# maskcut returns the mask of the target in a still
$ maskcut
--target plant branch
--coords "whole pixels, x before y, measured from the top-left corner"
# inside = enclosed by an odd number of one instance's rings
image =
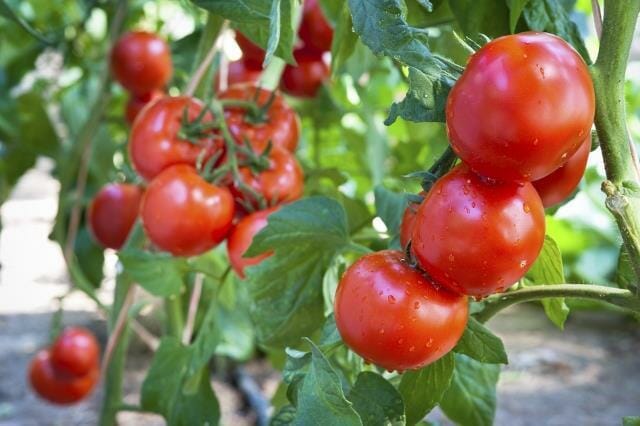
[[[117,345],[125,327],[130,308],[133,302],[135,294],[135,284],[131,284],[128,289],[121,307],[116,319],[113,329],[109,335],[104,355],[103,357],[101,370],[104,374],[107,372],[110,364],[114,349]]]
[[[640,312],[640,299],[636,297],[628,290],[597,285],[585,284],[560,284],[556,285],[543,285],[531,287],[527,287],[517,290],[491,296],[484,300],[484,308],[475,316],[479,321],[485,322],[502,310],[512,305],[520,303],[556,297],[574,298],[596,300],[612,304],[622,308],[637,312]]]
[[[616,0],[605,0],[600,47],[595,64],[591,67],[591,71],[596,97],[596,110],[595,123],[603,155],[607,178],[602,187],[607,196],[606,206],[613,215],[619,228],[637,279],[640,281],[640,197],[640,172],[634,147],[626,123],[625,98],[625,74],[637,18],[640,11],[640,0],[631,0],[623,2]]]
[[[202,273],[196,273],[194,281],[192,293],[190,299],[186,323],[182,335],[182,343],[185,345],[189,345],[192,337],[197,311],[202,291],[204,276]]]
[[[222,38],[228,27],[229,23],[226,19],[220,25],[219,18],[214,15],[210,14],[200,44],[199,49],[207,49],[204,56],[192,76],[184,92],[185,96],[193,96],[201,80],[209,68],[216,52],[221,48]],[[213,37],[213,41],[210,46],[207,45]],[[201,56],[198,53],[197,60]],[[211,84],[211,82],[206,82],[206,84]]]

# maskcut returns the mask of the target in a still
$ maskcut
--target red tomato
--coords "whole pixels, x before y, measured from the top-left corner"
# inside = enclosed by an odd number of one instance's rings
[[[585,171],[591,146],[590,138],[587,138],[582,144],[576,153],[571,156],[567,162],[551,174],[539,180],[532,182],[540,197],[545,208],[551,207],[559,204],[572,194],[577,187]]]
[[[115,44],[111,53],[111,69],[114,76],[122,86],[132,93],[141,96],[162,88],[168,83],[172,74],[172,62],[170,49],[166,42],[155,34],[139,31],[125,33]]]
[[[250,258],[243,257],[248,248],[251,246],[254,236],[268,224],[268,216],[277,210],[277,207],[254,212],[242,218],[232,230],[227,240],[227,249],[230,262],[233,269],[240,278],[244,278],[244,268],[255,265],[271,255],[270,251]]]
[[[125,115],[126,120],[129,125],[132,125],[138,115],[143,108],[150,103],[155,100],[164,96],[164,92],[157,90],[152,92],[139,96],[134,95],[130,96],[126,106]]]
[[[225,112],[227,124],[231,133],[237,142],[242,144],[245,140],[249,141],[254,149],[261,153],[266,147],[269,141],[276,147],[284,148],[293,152],[297,146],[299,137],[299,119],[296,113],[285,101],[280,94],[271,92],[252,85],[236,85],[221,93],[219,99],[225,100],[255,101],[258,106],[265,106],[273,94],[274,96],[272,103],[264,112],[264,117],[252,117],[250,111],[240,107],[226,107]]]
[[[66,375],[57,371],[52,365],[49,350],[42,350],[36,354],[30,365],[29,376],[30,383],[35,392],[44,399],[52,403],[59,404],[71,404],[80,401],[88,395],[97,383],[99,378],[99,369],[96,367],[90,370],[87,374],[78,377],[74,376]]]
[[[269,169],[256,173],[252,171],[250,167],[241,167],[239,171],[243,182],[265,198],[268,205],[292,201],[296,200],[302,196],[303,190],[304,178],[302,170],[294,155],[288,151],[280,148],[274,147],[269,154],[269,159],[270,165]],[[250,195],[243,193],[240,188],[234,187],[234,192],[238,198],[243,199],[253,205],[257,205],[255,200],[251,199]]]
[[[265,58],[265,53],[263,49],[255,44],[240,32],[236,31],[236,41],[243,53],[243,59],[249,68],[256,70],[261,70],[263,62]]]
[[[400,227],[400,231],[399,235],[401,247],[405,248],[410,241],[414,226],[416,214],[419,204],[409,202],[407,207],[403,215]],[[424,198],[426,196],[426,192],[420,192],[420,196]]]
[[[542,247],[545,233],[545,217],[541,200],[530,183],[489,183],[471,171],[465,164],[458,166],[435,183],[418,210],[412,236],[412,249],[420,266],[437,282],[459,293],[479,297],[504,290],[523,277],[536,259]]]
[[[120,184],[112,183],[104,186],[97,194],[88,208],[88,219],[90,228],[95,239],[104,247],[118,250],[124,245],[138,215],[140,201],[143,193],[142,189],[136,185],[130,184]]]
[[[298,50],[293,53],[298,64],[297,66],[287,65],[286,66],[282,76],[281,85],[282,90],[291,95],[299,97],[314,97],[324,81],[329,77],[329,68],[322,59],[314,53],[308,53],[302,50]]]
[[[227,188],[216,186],[205,181],[192,166],[185,165],[176,165],[165,170],[150,183],[142,200],[141,215],[144,228],[150,240],[158,247],[176,256],[192,256],[204,253],[220,243],[226,236],[231,227],[234,213],[233,197]]]
[[[305,0],[304,4],[302,20],[300,26],[299,35],[304,44],[305,50],[312,50],[322,52],[331,50],[333,35],[333,30],[326,19],[317,0]]]
[[[58,337],[50,349],[50,360],[56,372],[76,377],[88,374],[91,370],[99,368],[99,354],[100,350],[98,342],[91,332],[86,329],[79,327],[68,327]]]
[[[195,120],[202,111],[203,105],[199,100],[187,97],[163,97],[145,108],[135,122],[131,130],[129,145],[130,158],[134,168],[144,179],[151,180],[163,170],[173,165],[180,164],[194,165],[203,149],[207,149],[209,157],[220,146],[213,137],[200,140],[200,144],[194,144],[178,136],[181,129],[184,108],[188,108],[188,115],[189,121]],[[207,113],[202,122],[208,122],[212,120],[211,114]]]
[[[553,172],[573,154],[590,131],[594,117],[595,105],[594,90],[587,66],[574,49],[559,37],[544,33],[527,32],[498,38],[486,44],[472,56],[464,72],[449,95],[446,110],[447,128],[453,150],[473,169],[482,175],[502,180],[537,180]]]
[[[262,69],[257,70],[249,67],[247,63],[243,60],[238,60],[229,63],[228,65],[227,86],[232,86],[245,83],[255,84],[259,82],[262,74]],[[220,90],[220,75],[219,73],[215,75],[214,86],[217,92]]]
[[[403,258],[402,252],[388,250],[365,255],[347,269],[339,284],[336,294],[334,309],[337,327],[344,342],[367,361],[391,371],[396,370],[418,369],[437,360],[453,349],[465,329],[468,317],[468,299],[435,285],[417,270],[411,267]]]

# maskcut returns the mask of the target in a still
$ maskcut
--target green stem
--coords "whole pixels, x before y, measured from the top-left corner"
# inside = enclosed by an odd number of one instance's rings
[[[184,316],[182,308],[181,298],[177,296],[170,296],[165,299],[165,306],[168,322],[168,333],[172,336],[176,337],[179,339],[181,338],[183,327],[184,329]]]
[[[637,195],[640,185],[640,172],[633,142],[630,138],[626,123],[625,100],[625,74],[637,18],[640,11],[640,0],[621,1],[617,0],[605,0],[602,33],[597,60],[591,68],[591,72],[596,96],[596,110],[595,123],[603,155],[607,178],[603,185],[603,190],[607,196],[606,206],[613,215],[620,230],[624,244],[630,256],[636,278],[640,281],[640,200]]]
[[[123,380],[126,355],[130,341],[131,329],[127,320],[115,347],[106,371],[103,372],[104,382],[104,399],[102,404],[99,422],[99,426],[113,426],[117,425],[116,416],[122,401]],[[109,335],[114,331],[114,327],[125,300],[130,288],[133,284],[131,280],[120,276],[116,285],[114,301],[108,323]]]
[[[625,309],[640,312],[640,300],[636,297],[628,290],[597,285],[585,284],[560,284],[556,285],[547,285],[523,288],[521,289],[491,296],[484,300],[484,305],[482,310],[476,314],[476,318],[481,322],[485,322],[502,310],[512,305],[520,303],[556,297],[563,297],[596,300],[612,304]]]

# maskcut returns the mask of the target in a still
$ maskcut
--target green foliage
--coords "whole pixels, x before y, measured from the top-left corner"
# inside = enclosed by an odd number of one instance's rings
[[[492,333],[481,323],[471,316],[463,335],[454,350],[455,352],[463,354],[480,362],[491,364],[507,364],[508,361],[502,340]]]

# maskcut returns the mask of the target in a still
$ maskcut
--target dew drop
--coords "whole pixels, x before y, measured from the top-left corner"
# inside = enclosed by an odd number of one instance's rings
[[[433,338],[429,338],[425,344],[426,349],[427,348],[430,348],[433,344]]]
[[[453,253],[450,253],[448,257],[448,259],[450,262],[454,262],[455,261],[455,257],[454,257]]]
[[[420,303],[419,301],[415,301],[413,305],[414,309],[414,310],[418,310],[420,307]]]
[[[409,349],[409,352],[414,352],[415,350],[415,346],[412,345]]]
[[[525,213],[530,213],[531,209],[527,202],[523,203],[523,209]]]
[[[533,145],[536,146],[539,144],[539,139],[537,138],[533,141]]]
[[[402,345],[404,341],[404,339],[400,338],[402,339],[398,339],[397,343],[398,345]]]
[[[527,265],[527,261],[523,259],[524,260],[521,260],[519,264],[520,268],[525,268]]]
[[[394,304],[396,302],[396,298],[392,295],[388,295],[388,299],[387,297],[389,303]]]
[[[567,158],[568,154],[568,152],[567,154],[566,152],[562,154],[561,159],[561,160],[565,160]]]
[[[384,328],[380,328],[379,330],[379,334],[383,335],[385,334],[385,330]]]

